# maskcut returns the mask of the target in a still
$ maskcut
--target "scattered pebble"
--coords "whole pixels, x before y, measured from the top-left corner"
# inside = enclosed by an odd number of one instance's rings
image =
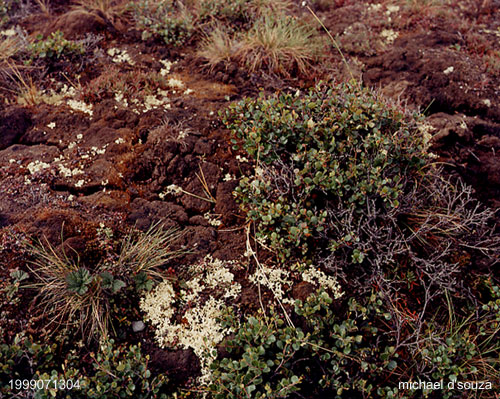
[[[447,68],[442,72],[446,75],[447,75],[451,74],[454,70],[454,67],[452,66],[451,66]]]
[[[135,321],[133,322],[132,323],[132,328],[133,332],[140,332],[144,330],[145,328],[145,324],[141,321]]]

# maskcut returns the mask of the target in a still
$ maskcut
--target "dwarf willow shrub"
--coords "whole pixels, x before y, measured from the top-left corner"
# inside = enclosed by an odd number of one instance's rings
[[[79,42],[65,39],[63,34],[60,30],[52,33],[44,40],[42,35],[37,36],[38,41],[30,45],[31,57],[34,58],[57,59],[64,57],[72,58],[82,56],[85,54],[85,47]]]
[[[8,9],[7,5],[5,1],[6,0],[0,0],[0,27],[3,26],[4,23],[8,21],[8,15],[7,17]]]
[[[193,28],[191,15],[184,10],[177,6],[175,1],[169,0],[154,1],[146,0],[140,0],[140,1],[128,3],[138,29],[143,30],[142,37],[145,41],[154,34],[162,38],[166,44],[170,45],[179,46],[183,45],[191,36],[193,32]]]
[[[375,382],[384,379],[397,365],[397,356],[394,352],[394,347],[385,345],[377,337],[380,331],[371,323],[365,322],[387,317],[382,311],[380,298],[375,294],[365,299],[362,305],[353,299],[349,300],[349,314],[345,318],[337,316],[331,308],[332,299],[325,291],[319,290],[303,302],[298,300],[295,304],[295,313],[302,320],[301,327],[289,326],[282,317],[272,310],[268,316],[259,315],[249,317],[240,324],[234,314],[228,313],[224,321],[226,327],[233,329],[235,333],[225,346],[229,353],[212,364],[212,381],[209,388],[214,398],[275,398],[298,397],[321,397],[342,398],[363,397],[392,397],[392,389],[387,386],[376,386]]]
[[[9,397],[26,397],[38,399],[62,398],[83,399],[100,399],[129,398],[140,399],[167,398],[167,394],[159,393],[169,380],[163,375],[153,376],[151,371],[148,367],[149,355],[144,355],[140,345],[125,346],[117,344],[112,340],[102,342],[97,353],[90,353],[92,360],[92,366],[87,370],[82,369],[81,359],[74,349],[70,350],[62,361],[56,357],[65,352],[56,343],[46,344],[33,342],[31,338],[16,336],[14,342],[9,345],[5,344],[0,345],[0,398],[5,393]],[[9,380],[23,380],[44,381],[44,388],[32,390],[20,389],[12,390]]]
[[[322,84],[310,89],[306,95],[282,93],[267,98],[262,95],[255,99],[248,98],[230,106],[223,121],[236,137],[235,144],[241,142],[244,149],[258,162],[253,176],[244,177],[236,191],[238,199],[250,218],[259,223],[259,235],[267,240],[285,257],[291,254],[290,248],[296,247],[302,254],[306,254],[312,238],[327,237],[330,245],[335,245],[334,237],[329,237],[327,211],[340,203],[347,204],[354,209],[355,216],[362,214],[368,202],[374,200],[381,211],[399,207],[398,198],[426,161],[425,141],[418,130],[417,117],[410,118],[377,97],[371,90],[348,84],[332,87]],[[362,255],[353,253],[353,261],[362,262]]]

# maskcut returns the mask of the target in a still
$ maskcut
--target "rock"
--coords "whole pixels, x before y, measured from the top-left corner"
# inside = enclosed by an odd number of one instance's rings
[[[222,215],[222,221],[226,226],[230,225],[236,221],[236,217],[239,212],[238,206],[233,195],[234,189],[238,186],[238,182],[235,180],[231,180],[233,181],[228,181],[219,183],[217,187],[215,213]]]
[[[8,109],[0,115],[0,151],[16,143],[19,139],[28,129],[32,123],[30,114],[22,107],[13,107]]]
[[[18,144],[14,144],[4,150],[0,150],[0,164],[9,163],[10,159],[20,160],[25,166],[31,162],[38,161],[51,164],[54,158],[60,155],[60,153],[57,147],[42,145],[30,146]]]
[[[77,235],[86,228],[86,221],[79,215],[77,211],[71,210],[65,210],[43,209],[36,212],[29,210],[23,214],[21,222],[24,229],[29,236],[37,237],[47,241],[55,246],[59,246],[62,240],[66,240]],[[71,243],[76,246],[76,240]]]
[[[177,228],[178,224],[186,224],[188,220],[188,216],[182,207],[173,203],[160,201],[150,201],[140,198],[135,198],[130,205],[132,210],[128,218],[129,221],[136,224],[138,229],[147,230],[154,222],[162,222],[164,229]]]
[[[161,373],[166,373],[170,381],[175,386],[184,384],[191,378],[193,378],[199,375],[201,370],[198,358],[191,349],[187,350],[166,350],[154,348],[150,351],[150,360],[151,368]]]
[[[141,321],[136,321],[132,322],[132,329],[135,333],[143,331],[145,328],[145,324]]]
[[[194,170],[198,176],[192,177],[188,184],[184,189],[188,192],[194,194],[199,197],[206,198],[208,200],[201,199],[185,193],[181,198],[181,202],[187,211],[200,214],[206,213],[212,207],[212,203],[209,200],[208,194],[206,193],[201,181],[204,178],[211,193],[213,195],[214,191],[217,186],[217,183],[220,178],[221,174],[220,168],[216,165],[209,162],[204,162],[201,167],[203,173],[200,173],[200,170]]]
[[[207,154],[211,154],[213,150],[213,142],[212,142],[207,139],[203,137],[196,142],[196,143],[194,147],[194,153],[202,155]]]
[[[55,23],[50,26],[50,31],[62,31],[66,39],[77,39],[82,37],[86,33],[95,33],[102,30],[107,26],[107,22],[105,19],[98,15],[81,10],[73,10],[60,16],[56,19]]]

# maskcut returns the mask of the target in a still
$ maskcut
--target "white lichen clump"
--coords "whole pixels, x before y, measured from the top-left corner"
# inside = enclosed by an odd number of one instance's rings
[[[0,35],[8,37],[16,36],[17,34],[16,30],[14,29],[8,29],[0,32]]]
[[[168,81],[168,83],[169,87],[173,88],[177,88],[180,89],[184,88],[184,83],[180,80],[173,77],[171,77]]]
[[[389,14],[398,12],[400,9],[401,8],[397,5],[388,5],[387,8],[386,14],[390,15]]]
[[[330,290],[333,294],[335,299],[342,297],[343,293],[341,290],[341,287],[336,278],[332,276],[328,276],[323,272],[313,267],[312,267],[302,273],[302,277],[303,281],[307,282],[316,286]]]
[[[236,180],[236,176],[231,174],[232,173],[226,173],[223,179],[223,181],[227,182],[228,181]]]
[[[380,11],[382,8],[382,4],[370,4],[368,7],[368,11],[375,11],[373,12]]]
[[[446,75],[447,75],[451,74],[454,70],[454,67],[452,66],[451,66],[447,68],[442,72]]]
[[[181,290],[177,295],[170,281],[163,281],[152,291],[144,296],[140,302],[140,308],[145,314],[145,320],[150,322],[155,328],[155,336],[160,346],[164,348],[180,346],[185,349],[192,349],[200,361],[202,372],[199,383],[204,384],[210,381],[210,365],[216,357],[216,347],[231,331],[221,326],[217,319],[221,317],[226,306],[224,299],[235,298],[241,290],[241,286],[234,281],[234,276],[228,268],[234,266],[234,262],[225,262],[208,255],[203,261],[196,265],[190,267],[190,271],[196,275],[185,283],[185,289]],[[178,309],[188,308],[182,316],[183,323],[176,323],[174,316],[178,311]],[[202,293],[205,299],[208,293],[208,299],[202,301]]]
[[[223,223],[213,215],[211,215],[210,212],[208,212],[203,215],[210,225],[216,227],[220,226]]]
[[[204,289],[217,289],[222,292],[222,298],[234,298],[240,293],[241,289],[240,284],[234,281],[234,276],[227,266],[235,265],[235,261],[223,261],[219,259],[214,259],[211,255],[207,255],[201,262],[191,267],[191,271],[197,275],[186,283],[187,290],[181,290],[180,294],[184,301],[191,302],[196,300]]]
[[[183,189],[180,187],[174,184],[170,184],[172,185],[167,186],[164,193],[165,195],[168,194],[176,196],[179,195],[183,193]]]
[[[30,162],[26,167],[32,175],[44,169],[50,168],[50,164],[37,160]]]
[[[70,177],[83,174],[84,172],[83,170],[76,168],[71,169],[62,164],[58,164],[59,174],[64,177]]]
[[[171,104],[169,104],[169,99],[166,92],[158,88],[157,94],[153,95],[146,95],[144,99],[144,107],[143,112],[146,112],[152,109],[156,109],[162,107],[167,109],[171,107]]]
[[[248,278],[253,283],[262,285],[269,289],[277,299],[286,302],[293,303],[293,299],[292,301],[291,298],[284,298],[285,293],[284,288],[285,284],[291,286],[290,275],[288,271],[281,269],[275,268],[271,268],[266,266],[262,266],[257,269],[255,273]]]
[[[90,104],[86,104],[85,102],[72,99],[69,99],[67,102],[68,106],[74,110],[80,111],[86,113],[91,117],[93,116],[93,112],[92,105]]]
[[[398,38],[399,34],[399,33],[391,29],[385,29],[381,31],[381,36],[387,44],[393,44],[396,39]]]
[[[247,163],[250,161],[245,157],[240,155],[236,155],[236,157],[235,157],[238,162],[243,163]]]
[[[107,54],[112,57],[112,61],[116,63],[127,63],[131,65],[135,65],[135,63],[127,52],[127,51],[123,49],[111,48],[107,50]]]
[[[165,67],[163,68],[161,68],[160,71],[161,76],[165,76],[169,74],[172,66],[175,62],[173,62],[169,60],[162,60],[158,61]]]

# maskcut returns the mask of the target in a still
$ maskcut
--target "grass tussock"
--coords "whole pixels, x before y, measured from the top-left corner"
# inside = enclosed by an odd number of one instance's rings
[[[2,82],[2,86],[5,86],[6,81],[12,78],[12,71],[14,62],[11,60],[22,50],[23,46],[22,43],[17,36],[0,39],[0,82]]]
[[[72,8],[72,12],[83,12],[94,15],[104,23],[109,23],[114,26],[119,20],[125,12],[125,3],[121,0],[79,0]]]
[[[109,314],[109,304],[102,298],[100,285],[98,281],[91,281],[88,271],[80,267],[79,259],[75,261],[64,252],[60,254],[49,242],[44,243],[29,245],[34,258],[29,268],[38,281],[34,287],[39,289],[40,307],[41,313],[49,317],[48,328],[55,327],[68,326],[76,322],[82,327],[83,331],[91,336],[98,331],[102,334],[106,334],[108,330]],[[70,285],[69,275],[79,276],[84,288],[76,289]]]
[[[55,330],[60,327],[79,326],[83,335],[89,339],[96,337],[106,337],[112,321],[112,297],[123,289],[131,289],[142,290],[151,285],[147,282],[163,278],[159,267],[180,253],[171,249],[171,245],[180,235],[174,230],[164,230],[157,223],[145,232],[130,231],[121,241],[120,249],[114,253],[109,253],[106,259],[95,265],[87,265],[80,261],[80,256],[69,257],[64,249],[59,251],[46,241],[27,245],[33,257],[29,268],[35,277],[37,282],[31,286],[37,288],[41,314],[49,318],[49,326]]]
[[[315,36],[315,31],[310,26],[304,25],[295,19],[290,17],[276,18],[269,16],[257,21],[252,28],[244,37],[236,56],[242,64],[246,65],[250,71],[265,70],[284,75],[290,75],[290,71],[296,68],[301,74],[305,74],[314,61],[318,59],[321,47],[320,43]]]
[[[205,58],[211,69],[220,62],[235,61],[245,68],[250,72],[262,71],[288,77],[295,72],[305,75],[319,58],[321,54],[322,44],[315,30],[310,26],[300,23],[297,19],[287,16],[276,17],[269,15],[257,20],[249,31],[242,34],[238,39],[219,29],[215,30],[204,42],[198,52],[199,56]]]
[[[40,10],[44,15],[49,16],[51,11],[50,8],[50,4],[49,0],[35,0],[35,1],[38,6]]]
[[[218,64],[222,62],[230,62],[235,55],[237,47],[237,42],[226,32],[220,29],[215,29],[210,35],[206,37],[197,53],[198,56],[204,58],[211,70]]]

